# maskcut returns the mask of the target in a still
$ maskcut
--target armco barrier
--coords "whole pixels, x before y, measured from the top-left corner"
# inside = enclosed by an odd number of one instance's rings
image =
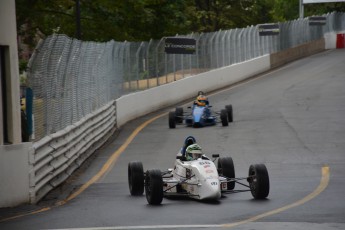
[[[114,100],[95,112],[85,117],[75,124],[67,127],[63,130],[48,136],[33,144],[29,154],[29,179],[30,187],[29,191],[31,203],[35,203],[51,190],[63,182],[97,149],[113,134],[116,128],[116,108]]]

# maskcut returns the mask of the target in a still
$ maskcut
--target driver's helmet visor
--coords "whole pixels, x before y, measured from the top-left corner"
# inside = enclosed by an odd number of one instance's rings
[[[194,150],[190,152],[187,152],[186,156],[188,160],[190,160],[194,159],[194,160],[198,159],[202,157],[202,152],[199,150]]]
[[[202,157],[202,153],[192,153],[193,159],[198,159]]]

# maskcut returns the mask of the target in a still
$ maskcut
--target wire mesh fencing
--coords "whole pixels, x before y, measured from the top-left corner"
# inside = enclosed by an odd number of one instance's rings
[[[85,42],[67,37],[67,36],[54,34],[39,43],[28,65],[28,83],[34,94],[33,106],[34,130],[33,141],[37,141],[42,138],[63,129],[69,125],[73,124],[88,114],[103,106],[108,102],[129,93],[154,87],[181,79],[189,76],[241,62],[323,38],[325,33],[335,31],[341,31],[345,29],[345,13],[333,13],[324,15],[327,24],[320,26],[310,26],[308,18],[279,23],[279,34],[271,36],[258,36],[259,25],[208,33],[194,33],[180,37],[194,38],[196,42],[196,49],[195,54],[165,54],[165,38],[143,42],[122,42],[110,41],[105,43]]]

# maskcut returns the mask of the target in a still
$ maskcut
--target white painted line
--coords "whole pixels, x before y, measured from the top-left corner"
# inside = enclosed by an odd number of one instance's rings
[[[193,228],[199,228],[197,229],[204,228],[221,228],[225,226],[219,225],[153,225],[151,226],[127,226],[109,227],[105,227],[85,228],[77,228],[57,229],[46,229],[49,230],[117,230],[121,229],[125,230],[136,229],[170,229]]]

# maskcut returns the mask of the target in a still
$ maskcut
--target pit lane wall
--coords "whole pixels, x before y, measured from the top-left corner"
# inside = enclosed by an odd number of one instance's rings
[[[38,142],[12,146],[0,146],[1,153],[5,152],[7,154],[0,154],[0,181],[4,184],[0,188],[0,207],[12,207],[24,203],[36,203],[46,194],[65,180],[88,157],[108,139],[117,128],[134,119],[149,113],[194,97],[197,91],[202,90],[207,92],[222,88],[302,57],[308,56],[323,51],[333,40],[322,39],[303,45],[298,48],[293,48],[277,53],[260,57],[247,61],[207,72],[157,87],[123,96],[116,101],[112,101],[99,110],[91,114],[75,124]],[[303,52],[298,51],[302,48]]]

